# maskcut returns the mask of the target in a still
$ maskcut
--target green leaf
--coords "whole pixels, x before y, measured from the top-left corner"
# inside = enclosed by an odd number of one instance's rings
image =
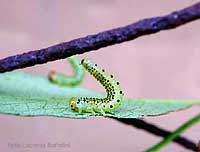
[[[56,85],[49,82],[47,78],[36,76],[32,76],[28,74],[16,72],[12,72],[10,73],[0,74],[0,113],[16,115],[25,116],[52,116],[74,118],[86,118],[93,115],[91,113],[87,113],[81,114],[72,111],[68,106],[68,102],[69,98],[74,97],[78,97],[82,96],[86,97],[101,97],[105,96],[105,95],[92,91],[79,87],[68,88]],[[107,114],[107,116],[121,118],[140,118],[146,116],[153,116],[163,114],[174,111],[180,110],[191,106],[195,104],[200,105],[200,101],[177,100],[157,99],[124,99],[121,104],[119,108],[117,108],[114,114]]]

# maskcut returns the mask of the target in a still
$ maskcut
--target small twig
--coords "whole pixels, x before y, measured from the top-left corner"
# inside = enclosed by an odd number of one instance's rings
[[[152,34],[164,30],[172,29],[192,21],[200,18],[200,2],[184,9],[177,11],[165,16],[149,18],[150,19],[144,19],[132,24],[122,27],[111,30],[106,31],[93,35],[91,35],[81,38],[42,49],[14,56],[11,56],[4,59],[0,60],[0,73],[10,71],[17,69],[32,66],[38,64],[42,64],[47,62],[65,58],[73,55],[80,54],[93,50],[97,50],[97,49],[131,40],[135,39],[141,36]]]
[[[152,124],[146,122],[142,120],[136,119],[129,119],[119,118],[121,119],[117,118],[119,119],[115,119],[125,124],[130,125],[139,129],[142,129],[146,131],[155,135],[160,136],[164,138],[170,135],[172,132],[162,129]],[[176,137],[178,138],[173,139],[173,141],[182,146],[186,148],[191,150],[196,151],[197,147],[195,143],[194,143],[188,139],[184,137],[180,136]]]

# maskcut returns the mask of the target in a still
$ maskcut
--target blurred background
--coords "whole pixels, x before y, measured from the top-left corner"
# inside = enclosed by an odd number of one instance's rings
[[[117,27],[126,25],[141,19],[156,16],[164,15],[176,10],[189,6],[198,1],[197,0],[165,1],[155,0],[150,2],[143,0],[87,0],[83,1],[73,0],[62,0],[58,1],[48,0],[36,0],[32,1],[20,0],[0,0],[0,58],[50,46],[59,43]],[[126,98],[155,98],[178,99],[189,99],[200,100],[200,53],[199,34],[200,21],[195,21],[173,30],[166,31],[151,35],[142,37],[135,40],[101,49],[100,51],[86,53],[78,56],[80,59],[87,58],[95,62],[110,73],[114,74],[121,84]],[[19,117],[1,114],[0,119],[1,123],[0,128],[0,151],[9,152],[33,152],[37,151],[42,152],[66,152],[95,151],[99,152],[104,151],[128,152],[137,151],[142,151],[155,144],[163,139],[126,125],[112,119],[100,117],[93,117],[88,119],[82,120],[47,117]],[[148,117],[144,119],[150,122],[154,123],[166,129],[173,130],[192,117],[200,112],[200,107],[195,106],[186,110],[175,112],[169,114],[156,117]],[[23,71],[37,75],[46,76],[50,70],[56,70],[68,75],[72,74],[72,70],[68,63],[64,60],[49,63],[28,68],[18,71]],[[45,144],[50,143],[67,144],[63,147],[55,148],[9,148],[8,143],[31,144]],[[85,80],[82,86],[100,92],[104,91],[100,85],[87,73]],[[182,134],[196,142],[200,139],[200,124],[197,124]],[[171,151],[187,151],[176,144],[173,143],[161,150],[162,152]]]

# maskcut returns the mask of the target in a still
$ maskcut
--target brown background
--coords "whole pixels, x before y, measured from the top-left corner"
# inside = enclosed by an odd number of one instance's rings
[[[116,27],[126,25],[139,19],[166,14],[190,5],[198,0],[192,0],[170,1],[166,0],[162,1],[158,0],[150,1],[140,0],[127,0],[123,1],[117,0],[67,0],[54,1],[50,0],[36,0],[32,1],[20,0],[0,0],[0,56],[1,58],[11,55],[45,47],[65,41],[106,30]],[[131,98],[161,98],[184,99],[200,99],[200,46],[199,42],[200,36],[199,30],[200,24],[198,20],[174,30],[163,32],[149,36],[145,36],[132,41],[102,49],[96,52],[92,52],[78,56],[88,58],[100,65],[115,75],[120,82],[125,93],[125,96]],[[4,115],[0,115],[0,119],[1,123],[0,128],[0,151],[9,152],[23,152],[28,151],[33,152],[37,151],[42,152],[55,152],[106,151],[114,151],[119,152],[123,150],[128,152],[141,151],[156,143],[162,139],[129,126],[124,125],[114,120],[102,117],[78,120],[48,117],[37,117],[33,118]],[[200,111],[200,107],[193,107],[186,110],[156,117],[149,117],[145,119],[171,131]],[[48,71],[54,69],[67,74],[71,74],[71,67],[64,61],[57,61],[48,64],[27,68],[22,70],[37,75],[47,75]],[[61,148],[10,148],[7,143],[32,144],[47,144],[48,142],[53,143],[63,143],[70,144],[70,147]],[[183,134],[196,142],[200,139],[200,124],[197,124]],[[104,91],[101,87],[88,73],[82,86],[99,91]],[[187,151],[173,143],[160,151]]]

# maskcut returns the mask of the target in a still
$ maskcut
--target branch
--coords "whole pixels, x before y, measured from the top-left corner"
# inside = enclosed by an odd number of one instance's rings
[[[73,55],[80,54],[93,50],[96,50],[108,46],[116,44],[135,39],[141,36],[152,34],[164,30],[172,29],[192,21],[200,18],[200,2],[184,9],[177,11],[165,16],[157,17],[150,18],[141,20],[135,23],[122,27],[102,32],[97,34],[91,35],[81,38],[55,45],[50,47],[28,52],[20,55],[12,56],[0,60],[0,73],[10,71],[17,69],[36,65],[37,64],[42,64],[47,62],[65,58]]]
[[[172,132],[162,129],[152,124],[146,122],[142,120],[136,119],[131,119],[117,118],[119,119],[115,119],[125,124],[133,126],[139,129],[141,129],[146,130],[146,131],[158,136],[160,136],[164,138],[170,135]],[[186,148],[191,150],[196,151],[197,147],[195,143],[194,143],[188,139],[184,137],[180,136],[179,136],[173,140],[173,141],[182,146]]]

